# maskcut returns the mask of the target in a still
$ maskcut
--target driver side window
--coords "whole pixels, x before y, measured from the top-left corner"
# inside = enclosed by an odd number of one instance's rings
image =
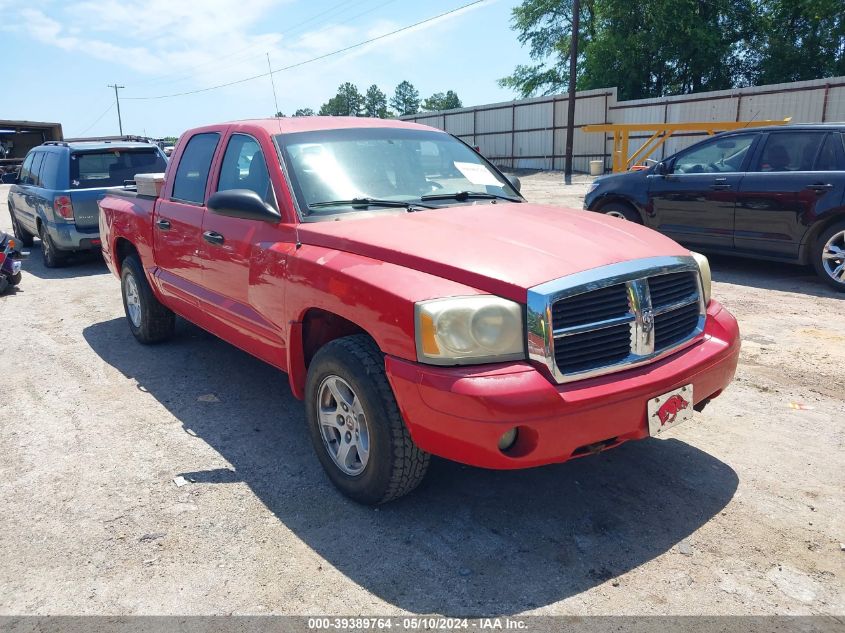
[[[701,174],[735,172],[741,171],[743,164],[756,135],[748,134],[710,140],[679,156],[674,162],[672,173],[677,174]]]
[[[223,159],[218,182],[217,191],[223,191],[235,189],[246,189],[254,191],[264,200],[275,207],[275,202],[266,161],[257,141],[250,136],[236,133],[231,136]]]

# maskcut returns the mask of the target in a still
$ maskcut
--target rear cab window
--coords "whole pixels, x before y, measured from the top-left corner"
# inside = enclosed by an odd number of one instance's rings
[[[156,148],[119,148],[104,150],[86,150],[73,152],[70,157],[70,189],[85,189],[122,186],[126,180],[134,180],[136,173],[157,173],[166,171],[167,162]]]
[[[220,136],[217,132],[195,134],[190,138],[180,158],[175,175],[171,199],[200,205],[204,203],[206,186],[213,157],[215,153]]]

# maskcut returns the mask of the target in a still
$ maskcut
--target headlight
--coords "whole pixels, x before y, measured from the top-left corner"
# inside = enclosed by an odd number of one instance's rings
[[[698,264],[704,297],[705,305],[709,305],[711,298],[711,292],[712,280],[710,266],[707,257],[699,253],[691,252],[691,254]]]
[[[473,364],[525,359],[523,317],[521,305],[495,296],[481,295],[432,300],[420,302],[415,305],[415,318],[417,357],[420,362],[439,365]]]

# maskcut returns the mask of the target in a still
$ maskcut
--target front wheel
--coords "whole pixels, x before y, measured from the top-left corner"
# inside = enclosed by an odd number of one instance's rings
[[[147,344],[156,343],[167,339],[171,337],[175,328],[175,314],[157,300],[148,283],[139,259],[136,255],[129,255],[123,261],[121,267],[121,287],[125,311],[131,332],[140,343]]]
[[[813,267],[822,280],[835,289],[841,292],[845,292],[845,223],[838,223],[826,229],[819,235],[814,244],[811,253]]]
[[[630,206],[624,203],[618,202],[611,202],[602,206],[599,210],[602,213],[609,216],[627,220],[638,224],[642,224],[642,220],[638,212]]]
[[[363,504],[380,504],[403,496],[418,486],[427,470],[431,457],[415,445],[404,423],[385,373],[383,355],[371,339],[363,334],[333,340],[317,352],[309,365],[306,388],[306,411],[312,443],[322,465],[334,485],[348,497]]]

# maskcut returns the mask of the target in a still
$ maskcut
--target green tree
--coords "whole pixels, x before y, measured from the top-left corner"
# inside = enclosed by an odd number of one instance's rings
[[[379,89],[377,85],[373,84],[367,90],[364,96],[364,101],[363,106],[364,116],[375,118],[387,118],[387,98],[384,92]]]
[[[396,87],[393,98],[390,101],[390,105],[400,116],[405,115],[415,114],[419,111],[420,103],[419,93],[410,82],[404,80]]]
[[[293,115],[295,117],[312,116],[316,115],[312,108],[301,108],[297,109]]]
[[[755,6],[760,0],[652,0],[646,3],[635,3],[628,0],[582,0],[577,81],[577,89],[618,86],[620,99],[632,99],[727,88],[748,83],[752,74],[750,66],[754,59],[747,52],[757,24]],[[568,88],[568,60],[571,40],[572,0],[525,0],[513,10],[512,26],[522,44],[527,45],[534,64],[517,66],[511,75],[500,80],[500,85],[511,88],[524,96],[562,91]]]
[[[279,111],[275,113],[274,117],[277,118],[285,118],[286,116],[283,112]]]
[[[360,116],[362,108],[364,103],[364,99],[354,84],[347,82],[339,86],[337,94],[326,103],[322,105],[319,111],[320,115],[341,116]]]
[[[460,99],[454,91],[448,90],[445,94],[441,92],[435,93],[424,101],[422,106],[423,110],[438,111],[461,108],[462,104]]]
[[[845,74],[845,5],[839,0],[759,0],[755,41],[752,50],[755,54],[757,67],[754,79],[761,84],[797,81]]]

